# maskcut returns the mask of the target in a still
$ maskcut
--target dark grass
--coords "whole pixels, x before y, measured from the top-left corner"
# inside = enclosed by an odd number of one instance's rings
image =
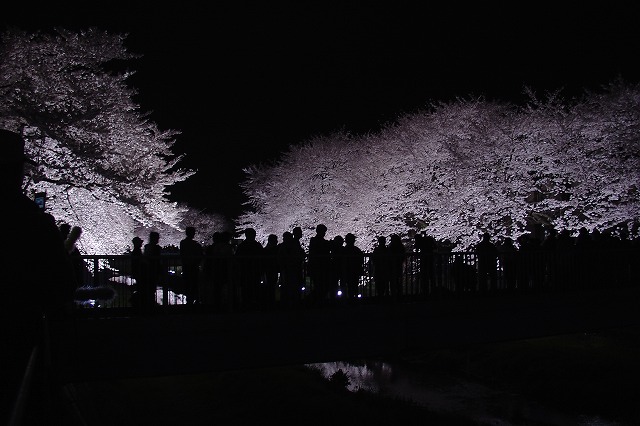
[[[168,377],[79,383],[68,387],[70,398],[78,407],[76,421],[89,425],[245,425],[260,424],[289,425],[340,425],[344,424],[381,425],[471,425],[476,423],[454,416],[443,416],[429,411],[410,402],[385,398],[364,392],[351,392],[323,378],[319,372],[299,366]]]
[[[350,393],[339,380],[328,381],[317,371],[299,366],[191,375],[79,383],[67,386],[65,424],[108,425],[246,425],[253,424],[304,425],[351,424],[376,425],[464,425],[481,424],[455,415],[434,413],[409,401],[397,400],[364,392]],[[400,363],[418,376],[445,372],[484,383],[490,387],[520,394],[568,414],[600,417],[626,424],[640,424],[640,328],[635,327],[596,332],[490,344],[480,346],[409,353],[391,363]]]
[[[397,361],[420,374],[427,374],[435,369],[469,377],[491,386],[524,395],[560,411],[578,416],[590,416],[604,418],[627,424],[640,424],[640,327],[629,327],[594,332],[490,344],[473,347],[427,351],[408,355]]]

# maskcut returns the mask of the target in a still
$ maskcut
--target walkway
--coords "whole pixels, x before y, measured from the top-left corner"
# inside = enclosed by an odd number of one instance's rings
[[[366,304],[355,306],[340,306],[290,311],[249,312],[226,314],[176,312],[143,317],[77,318],[50,323],[53,361],[62,382],[111,379],[121,377],[163,376],[204,372],[394,356],[407,351],[557,335],[633,325],[640,325],[640,287],[591,291],[489,296],[480,298],[431,300],[393,305],[385,304]]]

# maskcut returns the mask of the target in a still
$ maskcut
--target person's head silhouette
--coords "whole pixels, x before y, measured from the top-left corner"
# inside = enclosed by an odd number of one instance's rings
[[[302,237],[302,228],[298,226],[297,226],[293,228],[292,232],[292,236],[297,239],[301,239]]]
[[[156,231],[151,231],[149,235],[149,243],[152,244],[158,244],[159,242],[160,236],[158,232]]]
[[[141,248],[143,244],[143,240],[140,237],[136,236],[132,239],[132,241],[134,248]]]
[[[255,229],[251,228],[246,228],[244,231],[245,238],[248,240],[255,240],[256,236],[256,232]]]
[[[188,238],[194,238],[196,231],[195,227],[191,226],[187,226],[185,230],[185,233]]]
[[[327,229],[326,225],[322,224],[318,224],[316,227],[316,234],[319,236],[323,237],[326,235]]]
[[[351,245],[355,243],[356,238],[354,234],[350,233],[347,233],[345,236],[345,242],[347,245]]]

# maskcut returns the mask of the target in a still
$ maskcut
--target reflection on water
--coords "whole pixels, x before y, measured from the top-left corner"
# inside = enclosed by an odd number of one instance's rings
[[[383,393],[381,386],[385,383],[390,382],[390,377],[392,372],[392,368],[389,364],[382,362],[375,362],[358,365],[342,362],[333,362],[329,363],[308,364],[307,367],[320,371],[324,377],[328,379],[340,370],[347,374],[349,379],[348,390],[354,392],[359,390],[363,390],[375,393]]]
[[[361,364],[355,364],[343,362],[311,364],[306,366],[319,371],[329,380],[337,371],[345,372],[349,379],[348,390],[354,392],[360,390],[376,393],[390,397],[413,402],[433,412],[465,417],[481,424],[500,425],[536,424],[559,425],[608,426],[622,426],[622,424],[597,417],[580,416],[576,417],[542,405],[521,395],[491,388],[466,378],[462,378],[445,373],[431,373],[427,376],[418,377],[413,373],[399,366],[383,362],[368,362]]]

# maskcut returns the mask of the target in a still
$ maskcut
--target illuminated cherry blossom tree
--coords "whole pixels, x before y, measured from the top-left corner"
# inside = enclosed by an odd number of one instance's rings
[[[188,209],[166,199],[168,187],[189,177],[193,172],[179,168],[180,157],[171,151],[177,131],[159,129],[132,99],[138,93],[126,81],[133,73],[122,69],[125,64],[138,56],[127,51],[124,45],[125,35],[116,35],[94,29],[77,32],[59,29],[49,33],[42,32],[28,33],[13,28],[3,34],[0,49],[0,127],[23,133],[28,154],[37,161],[38,166],[28,170],[25,189],[28,194],[47,192],[46,209],[59,221],[83,227],[83,233],[79,247],[86,254],[119,254],[126,249],[135,233],[143,237],[151,229],[175,230],[180,237],[181,222]],[[163,242],[176,243],[169,235]]]
[[[640,209],[640,87],[615,81],[598,93],[585,93],[581,99],[563,100],[558,93],[549,93],[542,102],[530,92],[530,102],[523,107],[480,99],[463,100],[433,105],[429,110],[403,116],[377,133],[357,136],[341,133],[317,137],[289,149],[277,163],[248,167],[242,187],[249,200],[246,213],[239,218],[239,227],[253,226],[263,240],[269,232],[278,234],[302,225],[307,242],[317,223],[328,225],[328,237],[349,232],[356,234],[361,248],[371,249],[376,235],[402,234],[423,230],[440,240],[448,238],[458,244],[457,249],[467,249],[479,241],[479,235],[486,229],[498,239],[508,236],[512,238],[547,227],[576,231],[581,227],[605,229],[623,226],[636,232]]]

